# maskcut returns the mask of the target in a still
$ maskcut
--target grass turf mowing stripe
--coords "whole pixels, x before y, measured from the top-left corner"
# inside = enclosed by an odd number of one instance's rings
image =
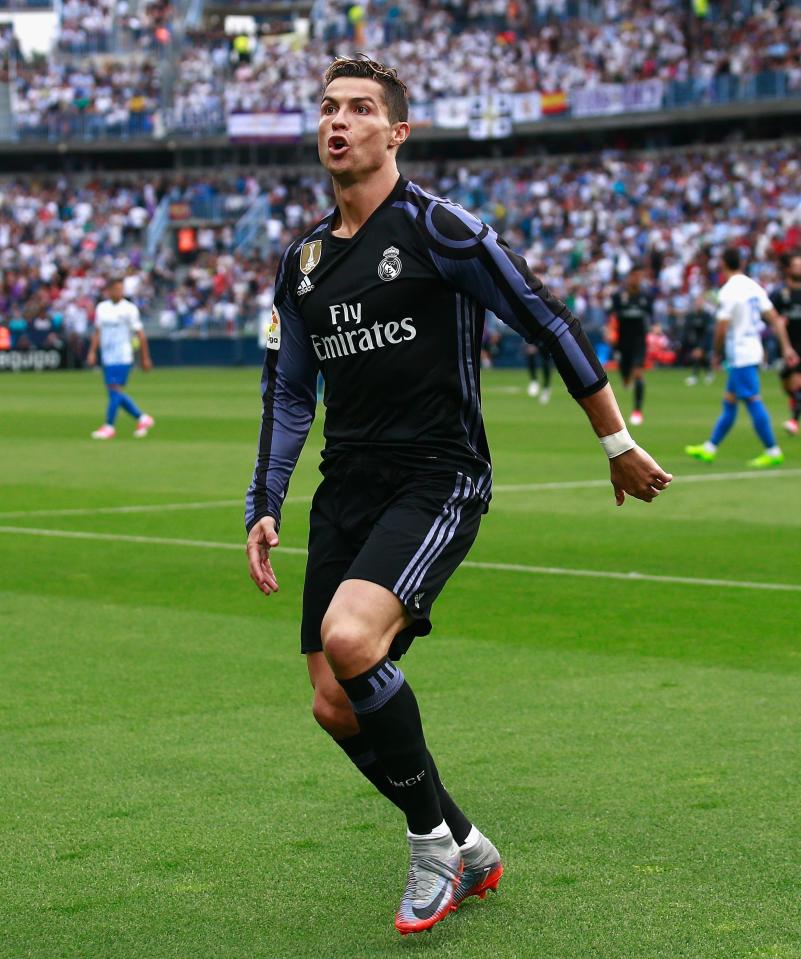
[[[135,504],[111,507],[88,507],[42,510],[24,510],[0,512],[0,519],[11,519],[41,516],[82,516],[193,510],[236,507],[244,504],[244,497],[235,499],[224,499],[204,501],[151,504]],[[579,489],[606,488],[611,482],[607,479],[561,481],[525,484],[500,484],[493,487],[493,494],[504,493],[552,491]],[[747,480],[789,478],[801,476],[801,469],[790,469],[773,472],[730,472],[674,476],[673,482],[686,483],[698,483],[714,481]],[[285,503],[310,502],[311,496],[286,497]]]
[[[667,575],[645,574],[634,571],[627,572],[562,568],[475,561],[467,560],[460,565],[464,568],[503,572],[514,572],[539,575],[567,576],[685,585],[791,592],[801,592],[801,584],[779,583],[686,577]],[[0,533],[60,538],[134,543],[148,545],[183,546],[236,551],[244,550],[242,544],[187,539],[140,536],[128,534],[101,533],[6,526],[0,526]],[[278,548],[281,554],[296,555],[305,555],[308,551],[304,548],[282,546]]]

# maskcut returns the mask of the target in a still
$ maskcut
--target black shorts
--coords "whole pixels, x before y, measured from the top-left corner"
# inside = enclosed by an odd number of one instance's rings
[[[628,379],[633,369],[644,366],[646,351],[645,338],[619,343],[619,369],[624,379]]]
[[[431,632],[431,605],[472,546],[487,505],[477,491],[474,479],[456,469],[433,472],[416,470],[373,459],[348,457],[347,462],[328,469],[314,496],[310,515],[309,548],[304,588],[301,633],[301,653],[322,651],[321,624],[338,586],[346,579],[363,579],[387,588],[401,600],[413,622],[394,639],[389,654],[393,660],[405,654],[415,637]]]

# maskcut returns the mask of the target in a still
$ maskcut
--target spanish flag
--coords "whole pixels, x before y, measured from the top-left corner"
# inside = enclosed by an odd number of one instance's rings
[[[541,112],[545,115],[552,115],[565,112],[568,108],[568,100],[566,91],[554,91],[550,92],[545,92],[541,93]]]

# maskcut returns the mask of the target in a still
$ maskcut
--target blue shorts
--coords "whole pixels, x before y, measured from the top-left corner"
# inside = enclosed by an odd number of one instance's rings
[[[112,365],[103,365],[103,374],[106,385],[113,385],[122,386],[126,385],[132,364],[116,364]]]
[[[745,400],[760,394],[760,384],[757,365],[729,369],[726,391],[735,395],[737,399]]]

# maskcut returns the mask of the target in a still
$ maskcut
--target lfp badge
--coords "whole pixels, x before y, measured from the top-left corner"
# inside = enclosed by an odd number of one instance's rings
[[[281,326],[280,316],[277,307],[273,306],[272,311],[270,324],[267,331],[267,337],[266,348],[270,350],[280,350]]]

